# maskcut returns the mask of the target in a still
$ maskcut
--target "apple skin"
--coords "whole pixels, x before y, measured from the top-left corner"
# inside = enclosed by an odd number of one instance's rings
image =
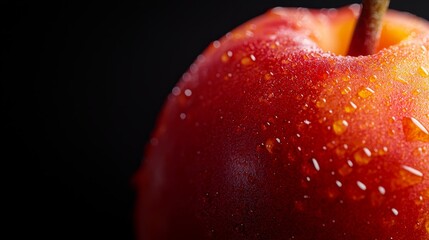
[[[344,56],[358,12],[357,5],[334,10],[317,10],[276,8],[244,24],[209,46],[184,75],[169,97],[158,120],[152,139],[146,149],[143,164],[136,177],[138,196],[136,202],[136,230],[139,239],[429,239],[429,88],[429,26],[427,22],[409,14],[391,11],[386,14],[379,50],[376,54],[356,57]]]

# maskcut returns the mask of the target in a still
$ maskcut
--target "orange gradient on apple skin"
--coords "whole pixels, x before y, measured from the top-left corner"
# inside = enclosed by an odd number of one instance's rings
[[[136,226],[139,239],[193,238],[246,239],[260,238],[275,239],[429,239],[428,225],[429,213],[429,71],[429,24],[425,21],[405,13],[390,10],[385,18],[378,52],[372,55],[355,57],[345,56],[359,9],[354,5],[336,10],[329,9],[319,10],[277,8],[240,26],[209,46],[184,75],[169,97],[159,118],[151,143],[146,149],[144,163],[136,179],[138,186]]]

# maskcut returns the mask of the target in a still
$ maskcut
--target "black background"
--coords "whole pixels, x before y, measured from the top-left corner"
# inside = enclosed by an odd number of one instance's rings
[[[2,137],[7,144],[2,144],[3,151],[1,174],[4,179],[2,198],[8,200],[3,209],[11,213],[3,216],[9,224],[5,228],[11,231],[15,239],[19,239],[25,235],[38,236],[48,239],[133,239],[132,213],[135,195],[131,179],[141,162],[144,146],[148,140],[156,118],[165,98],[177,81],[201,51],[209,44],[240,24],[276,6],[329,7],[339,7],[356,1],[244,1],[231,1],[167,1],[127,3],[121,2],[94,2],[56,1],[50,3],[7,1],[1,3],[0,15],[2,40],[1,53],[2,111]],[[421,1],[392,1],[391,8],[406,10],[429,20],[429,13]]]

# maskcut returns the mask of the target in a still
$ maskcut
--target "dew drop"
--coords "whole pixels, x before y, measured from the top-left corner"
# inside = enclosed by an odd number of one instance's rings
[[[423,177],[423,173],[416,169],[405,165],[403,165],[402,168],[411,173],[412,174],[413,174],[419,177]]]
[[[347,76],[342,77],[342,80],[345,82],[349,82],[351,78],[348,74]]]
[[[190,89],[186,89],[184,92],[185,96],[190,97],[192,95],[192,91]]]
[[[360,149],[356,152],[355,152],[353,156],[354,156],[355,162],[359,165],[364,165],[368,164],[371,160],[371,156],[372,154],[370,150],[367,148],[365,147]]]
[[[222,53],[221,60],[224,64],[225,63],[229,61],[229,58],[225,52],[223,55]]]
[[[407,141],[416,141],[429,142],[429,132],[422,123],[421,123],[416,119],[412,117],[404,117],[402,121],[403,129],[404,134]]]
[[[336,180],[336,184],[338,187],[342,187],[342,183],[340,181]]]
[[[247,57],[245,57],[241,59],[241,64],[245,66],[248,65],[250,65],[252,62],[251,58]]]
[[[336,153],[338,157],[343,158],[345,155],[347,151],[347,149],[341,146],[340,146],[335,149],[335,153]]]
[[[391,210],[394,215],[397,216],[398,216],[399,212],[396,208],[392,208]]]
[[[232,51],[229,51],[225,52],[223,55],[222,53],[221,60],[222,62],[227,63],[229,60],[233,55]]]
[[[175,86],[172,90],[172,94],[175,96],[179,96],[181,92],[181,89],[179,87]]]
[[[314,167],[317,171],[320,171],[320,167],[318,161],[314,158],[312,158],[312,162]]]
[[[408,81],[406,81],[403,77],[399,76],[398,76],[394,79],[398,82],[399,82],[403,84],[409,84]]]
[[[267,73],[264,75],[265,80],[267,80],[267,81],[271,79],[274,74],[271,72]]]
[[[360,181],[357,181],[356,183],[359,188],[364,191],[367,189],[366,185]]]
[[[345,107],[344,109],[346,113],[350,113],[354,112],[357,108],[357,106],[354,102],[350,101]]]
[[[341,94],[344,95],[345,95],[351,92],[351,88],[348,86],[349,87],[345,87],[345,88],[341,90]]]
[[[346,131],[348,126],[348,122],[345,120],[338,120],[333,123],[333,129],[336,135],[341,135]]]
[[[316,107],[318,108],[322,108],[326,106],[326,99],[324,98],[322,98],[316,102]]]
[[[213,47],[215,48],[219,48],[221,44],[218,40],[217,40],[213,42]]]
[[[366,99],[367,98],[374,94],[375,92],[374,90],[368,87],[364,87],[366,88],[361,88],[363,89],[359,90],[358,95],[359,96],[362,98]]]
[[[379,149],[377,154],[380,156],[381,156],[385,155],[388,151],[388,148],[385,146],[383,147],[380,149]]]
[[[392,187],[395,189],[400,189],[415,185],[421,183],[423,179],[423,173],[416,169],[409,166],[403,165],[399,170],[396,176],[396,177],[397,178],[392,181]]]
[[[277,141],[272,138],[268,138],[265,143],[265,146],[268,152],[272,154],[274,153],[275,146]]]
[[[338,171],[341,176],[346,176],[350,174],[353,170],[349,165],[345,164],[340,168],[339,167]]]
[[[427,155],[429,153],[428,148],[425,146],[421,147],[417,147],[416,149],[414,149],[413,153],[415,156],[419,156],[422,155],[420,156]]]
[[[384,187],[383,186],[379,186],[378,189],[378,190],[381,195],[385,195],[386,191]]]
[[[429,72],[428,71],[425,67],[421,66],[418,68],[418,73],[423,77],[427,77],[429,76]]]

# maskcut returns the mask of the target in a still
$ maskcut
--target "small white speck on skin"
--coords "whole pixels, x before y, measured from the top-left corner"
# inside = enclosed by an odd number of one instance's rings
[[[282,143],[281,142],[279,138],[276,138],[276,140],[278,143]]]
[[[302,151],[302,148],[299,146],[297,147],[298,151]]]
[[[304,122],[304,124],[308,125],[312,123],[310,121],[306,119],[307,120],[302,121]]]
[[[251,53],[250,57],[252,61],[256,61],[256,57],[252,54]]]
[[[180,119],[184,120],[185,118],[186,120],[186,114],[184,113],[180,113]]]
[[[400,213],[399,212],[396,208],[392,208],[391,210],[394,215],[396,216]]]
[[[349,167],[353,167],[353,162],[351,160],[347,160],[347,163]]]
[[[311,181],[310,177],[307,176],[306,179],[309,183]]]

